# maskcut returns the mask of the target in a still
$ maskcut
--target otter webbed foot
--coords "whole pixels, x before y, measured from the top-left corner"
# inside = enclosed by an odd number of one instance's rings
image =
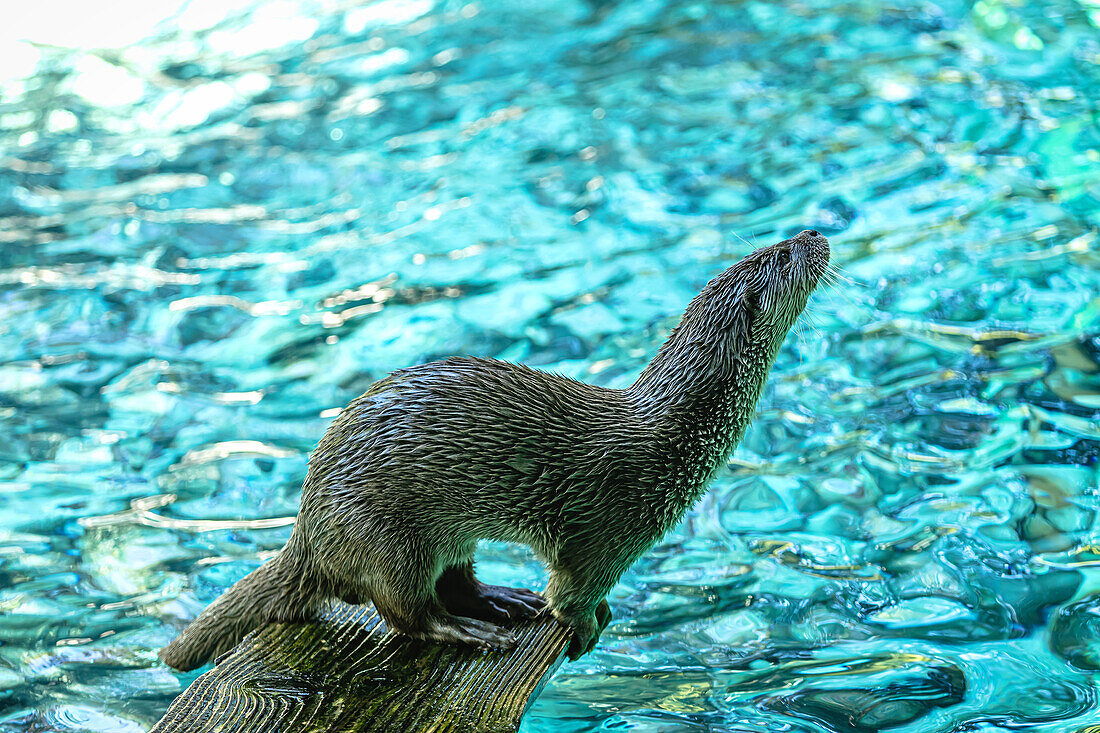
[[[600,635],[611,619],[612,614],[608,602],[604,598],[592,612],[576,614],[565,614],[555,610],[555,616],[570,628],[572,632],[570,643],[566,651],[567,656],[570,661],[575,661],[584,655],[592,651],[599,639]]]
[[[424,635],[432,640],[471,645],[485,649],[506,650],[515,646],[515,637],[504,629],[491,623],[472,618],[459,616],[452,616],[435,620]]]
[[[464,590],[448,593],[442,596],[441,600],[448,612],[460,616],[494,622],[506,622],[512,620],[534,618],[547,603],[540,595],[527,589],[487,585],[478,582],[472,590]]]

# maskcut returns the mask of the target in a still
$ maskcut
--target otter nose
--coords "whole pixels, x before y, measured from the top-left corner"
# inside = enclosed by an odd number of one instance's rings
[[[809,229],[800,231],[791,241],[792,249],[797,249],[801,255],[813,259],[818,259],[828,262],[830,254],[830,246],[826,237],[816,230]]]
[[[810,249],[828,249],[829,243],[826,237],[816,230],[808,229],[800,232],[791,239],[792,243],[797,243]]]

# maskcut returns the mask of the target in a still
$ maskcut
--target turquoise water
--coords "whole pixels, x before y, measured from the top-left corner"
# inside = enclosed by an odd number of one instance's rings
[[[187,3],[146,42],[95,52],[20,44],[26,79],[6,65],[0,111],[0,731],[146,731],[194,675],[174,675],[154,658],[185,621],[286,541],[309,451],[337,409],[389,370],[457,353],[507,358],[615,387],[632,381],[701,284],[749,250],[806,227],[824,231],[851,283],[820,294],[781,354],[752,430],[708,495],[670,535],[624,576],[610,598],[616,617],[595,654],[563,667],[529,712],[525,733],[592,731],[1100,731],[1096,678],[1100,665],[1100,242],[1100,7],[1095,0],[940,2],[579,2],[390,0],[372,5],[326,2]],[[524,549],[492,545],[482,551],[481,574],[501,582],[538,585],[544,574]]]

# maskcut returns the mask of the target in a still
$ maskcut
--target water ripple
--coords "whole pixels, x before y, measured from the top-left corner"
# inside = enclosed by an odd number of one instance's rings
[[[701,4],[676,0],[547,3],[410,1],[210,4],[194,0],[144,42],[107,49],[16,43],[0,87],[0,542],[0,730],[146,730],[188,680],[159,666],[153,653],[206,603],[285,542],[309,450],[345,402],[392,369],[457,353],[508,358],[613,387],[630,383],[702,283],[753,247],[811,226],[829,235],[845,279],[816,296],[804,323],[783,349],[752,429],[711,492],[667,538],[625,575],[611,597],[616,616],[596,654],[562,669],[527,716],[527,733],[620,730],[824,731],[1100,730],[1095,691],[1100,431],[1100,138],[1096,125],[1100,14],[1077,0]],[[482,552],[481,573],[497,582],[538,585],[542,572],[526,550],[493,543]]]

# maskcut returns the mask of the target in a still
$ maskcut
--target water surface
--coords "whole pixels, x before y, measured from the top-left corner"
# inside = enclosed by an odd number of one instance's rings
[[[187,3],[145,43],[95,51],[18,45],[27,78],[7,67],[0,107],[0,731],[146,731],[193,676],[171,673],[154,656],[201,608],[285,542],[309,451],[339,408],[389,370],[458,353],[514,360],[610,386],[629,385],[703,283],[750,250],[807,227],[824,231],[852,284],[821,294],[782,351],[753,428],[709,494],[669,536],[625,575],[611,597],[616,619],[595,654],[560,670],[529,713],[525,733],[604,731],[1100,731],[1095,675],[1100,666],[1100,491],[1100,244],[1100,8],[1093,1],[601,2],[303,2]],[[481,574],[501,582],[538,585],[543,572],[524,549],[492,545],[482,552]]]

